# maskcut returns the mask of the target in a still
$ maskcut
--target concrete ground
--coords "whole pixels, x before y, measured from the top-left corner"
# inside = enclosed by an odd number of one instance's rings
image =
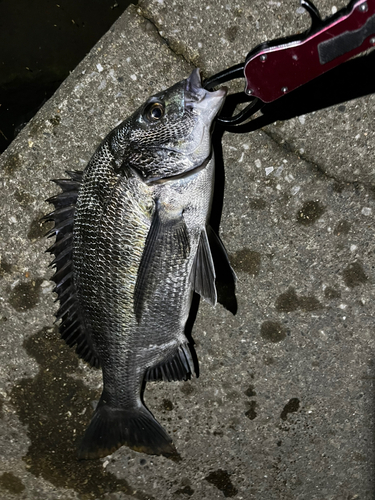
[[[1,194],[0,429],[0,498],[11,499],[216,499],[227,497],[248,500],[369,500],[374,498],[374,377],[375,373],[374,306],[374,228],[375,194],[373,94],[285,121],[278,121],[246,135],[225,134],[222,141],[226,183],[220,232],[238,277],[237,291],[238,311],[235,317],[219,305],[214,309],[202,302],[193,331],[201,369],[200,377],[189,382],[149,384],[145,396],[148,406],[171,435],[182,459],[178,462],[140,454],[123,447],[108,458],[78,463],[75,457],[75,440],[82,434],[100,392],[101,374],[85,366],[59,339],[53,324],[54,305],[45,231],[38,219],[52,208],[43,201],[58,191],[48,179],[64,177],[64,170],[84,168],[100,140],[149,95],[182,79],[197,65],[208,76],[242,60],[250,48],[263,41],[305,29],[310,21],[294,0],[280,2],[259,0],[216,1],[146,0],[128,9],[0,158],[2,190]],[[324,17],[345,5],[343,1],[321,0],[318,5]]]

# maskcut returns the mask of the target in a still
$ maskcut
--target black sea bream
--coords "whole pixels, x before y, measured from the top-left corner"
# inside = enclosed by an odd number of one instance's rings
[[[214,180],[214,161],[211,142],[212,124],[225,99],[226,91],[207,92],[202,87],[198,70],[194,70],[189,78],[152,97],[131,116],[112,131],[101,144],[83,172],[68,172],[71,178],[55,181],[64,191],[50,200],[55,206],[55,211],[45,218],[56,223],[50,234],[56,234],[56,242],[49,250],[55,257],[56,272],[53,278],[60,303],[57,318],[62,320],[59,328],[63,339],[87,362],[103,370],[103,392],[80,447],[79,458],[91,458],[105,456],[123,445],[151,454],[169,454],[175,451],[172,440],[144,405],[142,391],[146,382],[156,380],[186,380],[194,373],[193,350],[184,333],[194,290],[214,306],[217,300],[214,266],[210,246],[218,248],[228,266],[223,246],[208,224]]]

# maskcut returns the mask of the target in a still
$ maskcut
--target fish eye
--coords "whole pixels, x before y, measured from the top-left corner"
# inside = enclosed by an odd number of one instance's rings
[[[161,119],[164,115],[164,106],[162,103],[158,102],[153,102],[147,106],[144,114],[146,118],[150,121],[157,121]]]

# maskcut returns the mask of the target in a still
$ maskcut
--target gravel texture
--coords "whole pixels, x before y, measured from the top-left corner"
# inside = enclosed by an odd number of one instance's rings
[[[130,7],[94,48],[0,158],[1,183],[0,274],[1,299],[0,320],[0,499],[168,499],[319,500],[372,500],[374,496],[374,377],[375,373],[374,306],[374,214],[375,208],[373,94],[342,103],[334,100],[331,107],[273,122],[249,134],[215,134],[215,146],[218,152],[218,187],[213,216],[217,224],[221,216],[220,232],[237,275],[238,312],[234,316],[218,304],[215,309],[201,302],[193,332],[200,364],[200,377],[189,382],[148,384],[145,401],[173,438],[182,461],[140,454],[123,447],[106,459],[77,463],[74,442],[83,433],[100,393],[101,374],[87,367],[60,340],[53,324],[54,302],[45,234],[49,225],[40,223],[40,217],[52,208],[43,201],[58,191],[48,179],[64,177],[64,170],[83,169],[102,138],[151,94],[182,79],[198,64],[205,76],[241,61],[250,49],[262,41],[306,29],[310,22],[295,0],[281,2],[254,0],[192,2],[161,0],[149,0]],[[324,17],[346,4],[323,0],[318,5]],[[221,214],[221,198],[225,173],[224,201]]]

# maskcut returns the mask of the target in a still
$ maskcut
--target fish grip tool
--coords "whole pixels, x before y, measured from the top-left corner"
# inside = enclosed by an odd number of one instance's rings
[[[233,116],[218,116],[217,121],[226,129],[233,132],[240,131],[240,127],[265,105],[271,103],[350,59],[375,47],[375,0],[351,0],[347,6],[323,20],[318,10],[310,0],[300,0],[300,5],[309,13],[311,20],[311,27],[303,33],[261,43],[249,52],[244,63],[237,64],[206,79],[203,86],[208,90],[235,79],[245,78],[245,94],[250,104]]]

